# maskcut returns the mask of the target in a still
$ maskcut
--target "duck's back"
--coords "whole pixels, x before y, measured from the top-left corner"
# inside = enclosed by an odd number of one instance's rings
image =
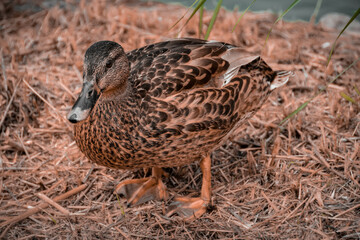
[[[149,95],[161,99],[182,92],[197,88],[217,87],[219,88],[228,83],[238,72],[241,66],[246,65],[258,57],[256,56],[250,56],[244,51],[232,45],[220,42],[213,42],[197,39],[178,39],[152,44],[132,51],[127,53],[130,64],[131,70],[130,78],[133,82],[134,88],[141,96]]]

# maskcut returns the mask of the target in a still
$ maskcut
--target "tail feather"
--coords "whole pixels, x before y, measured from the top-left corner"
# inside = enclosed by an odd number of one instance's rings
[[[276,71],[276,76],[274,80],[272,82],[270,86],[270,90],[272,90],[284,85],[285,84],[286,84],[290,77],[294,76],[294,73],[291,71]]]
[[[241,67],[250,63],[259,57],[258,55],[251,55],[245,52],[243,49],[239,48],[231,48],[226,51],[224,55],[220,57],[225,60],[229,63],[229,66],[227,70],[222,77],[223,82],[222,86],[224,86],[228,84],[231,80],[238,72]]]

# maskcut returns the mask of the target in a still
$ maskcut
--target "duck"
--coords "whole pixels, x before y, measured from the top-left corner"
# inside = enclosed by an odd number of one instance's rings
[[[170,217],[175,214],[190,221],[200,217],[206,212],[211,200],[211,153],[225,142],[237,128],[250,118],[259,110],[273,90],[285,84],[291,75],[290,71],[273,71],[260,56],[248,53],[243,48],[223,42],[186,38],[184,39],[172,39],[152,44],[127,52],[118,43],[111,41],[99,41],[91,45],[85,52],[83,71],[83,86],[78,98],[67,115],[68,120],[72,123],[75,142],[83,154],[90,160],[97,164],[116,169],[128,169],[133,170],[141,168],[151,169],[152,176],[140,179],[127,179],[117,185],[114,192],[125,197],[129,206],[140,204],[152,200],[168,200],[169,194],[161,178],[168,175],[162,168],[181,166],[199,162],[202,173],[202,185],[199,197],[176,197],[169,207],[166,216]]]

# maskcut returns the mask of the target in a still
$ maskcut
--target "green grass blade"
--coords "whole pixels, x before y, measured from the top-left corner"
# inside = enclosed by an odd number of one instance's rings
[[[253,0],[250,4],[243,12],[237,21],[235,25],[232,30],[233,33],[235,29],[238,24],[244,15],[249,9],[253,4],[254,2],[255,4],[256,0]]]
[[[321,89],[312,97],[304,103],[298,108],[283,119],[279,124],[280,125],[281,125],[287,121],[289,119],[295,115],[308,105],[309,103],[323,91],[327,89],[328,85],[332,83],[336,80],[348,70],[360,60],[360,57],[354,61],[346,68],[340,73],[325,85],[327,86]]]
[[[122,206],[121,202],[119,198],[119,196],[120,195],[116,194],[117,200],[120,207],[121,214],[125,216],[125,213],[123,205]]]
[[[53,218],[50,214],[49,217],[54,224],[57,224],[57,222],[55,218]]]
[[[314,23],[315,23],[317,15],[318,15],[320,8],[322,4],[322,0],[317,0],[317,2],[313,13],[310,18],[310,21]]]
[[[185,16],[189,11],[189,10],[195,6],[195,4],[200,0],[195,0],[193,3],[187,10],[182,17],[179,18],[175,23],[176,24],[173,24],[169,30],[173,29]]]
[[[304,103],[298,108],[287,116],[286,118],[281,121],[279,125],[281,125],[289,119],[293,117],[294,116],[308,105],[312,99],[310,100],[309,100]]]
[[[345,99],[350,102],[351,102],[355,104],[357,104],[356,101],[345,93],[344,92],[340,92],[340,95]]]
[[[328,58],[326,67],[329,63],[331,59],[334,49],[335,49],[336,43],[339,38],[346,29],[351,23],[360,13],[360,8],[358,8],[356,12],[353,15],[346,25],[344,27],[335,40],[333,44],[330,52]]]
[[[301,1],[302,0],[295,0],[277,19],[273,24],[268,33],[265,41],[265,46],[266,44],[266,43],[275,24],[283,18],[293,7]]]
[[[354,61],[346,68],[333,79],[327,84],[327,86],[332,83],[336,80],[349,69],[354,65],[360,60],[360,57]]]
[[[184,25],[181,29],[180,31],[184,28],[196,13],[204,4],[207,0],[200,0],[200,1],[193,11],[192,13],[187,20]]]
[[[360,97],[360,92],[358,88],[355,86],[354,87],[356,92]]]
[[[217,17],[218,14],[221,7],[222,3],[223,0],[219,0],[216,7],[214,11],[209,25],[206,32],[204,39],[207,40],[210,34]]]
[[[203,17],[204,5],[202,5],[200,9],[199,20],[199,36],[197,37],[201,38],[203,27]]]

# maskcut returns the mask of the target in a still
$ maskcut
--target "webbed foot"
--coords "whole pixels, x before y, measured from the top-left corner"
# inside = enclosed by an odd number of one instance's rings
[[[167,217],[169,217],[175,213],[184,218],[185,221],[191,221],[197,218],[198,218],[206,212],[209,201],[203,200],[203,199],[199,197],[197,198],[179,197],[174,199],[175,201],[170,205],[168,210]]]
[[[147,178],[139,179],[133,179],[125,180],[119,183],[115,189],[114,193],[124,195],[128,202],[128,206],[140,204],[152,200],[167,200],[168,194],[166,190],[166,186],[162,183],[161,177],[164,173],[161,168],[152,168],[152,176]]]
[[[168,217],[176,213],[177,214],[184,218],[185,221],[192,221],[197,218],[198,218],[202,215],[207,211],[211,196],[211,161],[210,156],[205,156],[200,163],[200,166],[203,174],[202,181],[201,193],[200,197],[194,198],[185,197],[181,197],[175,198],[175,202],[169,206],[169,210],[167,214]]]

